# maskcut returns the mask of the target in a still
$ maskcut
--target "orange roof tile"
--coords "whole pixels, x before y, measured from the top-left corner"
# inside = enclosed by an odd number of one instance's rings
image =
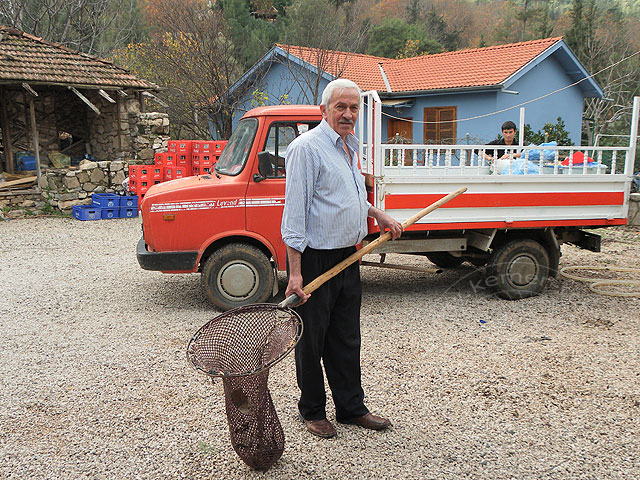
[[[30,82],[36,84],[51,84],[81,86],[99,88],[112,87],[125,88],[158,89],[157,85],[138,78],[122,68],[110,62],[91,55],[78,52],[9,27],[0,26],[0,83],[11,83]]]
[[[384,62],[389,62],[387,58],[355,53],[329,50],[322,50],[313,48],[289,45],[276,44],[277,46],[310,64],[316,66],[319,64],[322,69],[328,73],[336,77],[348,78],[356,83],[364,90],[385,90],[386,88],[378,64]]]
[[[332,75],[351,79],[365,90],[387,91],[379,66],[381,63],[393,92],[402,92],[432,90],[499,85],[563,37],[555,37],[543,39],[489,47],[463,50],[403,59],[391,59],[366,55],[335,51],[329,51],[321,65],[326,72]],[[286,45],[278,46],[310,64],[317,65],[318,49]]]

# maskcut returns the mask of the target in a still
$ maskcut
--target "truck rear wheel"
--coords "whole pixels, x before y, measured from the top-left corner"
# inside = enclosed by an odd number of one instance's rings
[[[426,254],[426,255],[429,260],[436,265],[443,268],[454,268],[460,266],[464,262],[464,258],[454,256],[448,252],[430,252]]]
[[[209,300],[217,307],[226,310],[254,303],[263,303],[270,298],[273,290],[274,274],[270,261],[262,251],[250,244],[229,244],[215,251],[207,260],[202,270],[201,280],[203,288]]]
[[[538,295],[543,291],[549,275],[549,255],[543,246],[535,240],[524,239],[510,241],[496,248],[491,257],[488,264],[486,281],[487,285],[495,289],[497,295],[503,298],[512,300],[525,298]]]

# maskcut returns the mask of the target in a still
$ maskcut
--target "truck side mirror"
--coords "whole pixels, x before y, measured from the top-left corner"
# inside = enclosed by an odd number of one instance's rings
[[[257,182],[261,181],[265,179],[274,175],[273,171],[274,167],[273,161],[274,157],[269,151],[258,152],[258,174],[254,174],[253,179]]]

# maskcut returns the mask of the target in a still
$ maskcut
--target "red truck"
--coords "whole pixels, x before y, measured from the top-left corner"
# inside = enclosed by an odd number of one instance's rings
[[[488,282],[502,298],[517,299],[541,293],[548,278],[557,274],[562,243],[570,243],[599,252],[600,237],[583,229],[626,224],[634,158],[639,102],[635,100],[631,140],[628,147],[544,147],[555,152],[553,159],[534,163],[536,171],[525,170],[516,176],[515,158],[500,173],[485,159],[491,147],[483,145],[410,145],[381,143],[381,104],[376,92],[365,92],[362,99],[362,109],[356,133],[361,140],[360,159],[371,202],[401,222],[425,206],[464,185],[469,191],[413,225],[399,240],[385,244],[376,253],[397,253],[422,254],[441,267],[455,267],[466,261],[486,268]],[[143,269],[174,273],[201,273],[202,286],[209,300],[222,310],[269,300],[277,291],[277,272],[286,269],[285,248],[280,233],[285,187],[284,157],[289,142],[322,121],[318,106],[286,105],[256,108],[243,116],[211,174],[174,180],[151,187],[140,206],[144,233],[137,246],[137,260]],[[377,236],[379,230],[370,218],[367,243]],[[520,146],[521,158],[533,157],[534,147]],[[573,164],[579,154],[593,163]]]

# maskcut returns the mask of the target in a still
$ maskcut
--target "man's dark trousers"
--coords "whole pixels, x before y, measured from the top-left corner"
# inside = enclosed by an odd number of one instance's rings
[[[361,384],[360,353],[360,320],[361,290],[359,266],[356,262],[313,292],[306,303],[296,309],[303,319],[304,329],[302,337],[296,348],[296,362],[297,380],[301,393],[299,404],[299,411],[305,420],[318,420],[326,418],[326,398],[321,361],[322,359],[336,409],[336,418],[342,420],[365,415],[368,411],[363,402],[364,394]],[[302,254],[300,267],[305,285],[340,262],[356,251],[356,247],[328,250],[317,250],[307,247]]]

